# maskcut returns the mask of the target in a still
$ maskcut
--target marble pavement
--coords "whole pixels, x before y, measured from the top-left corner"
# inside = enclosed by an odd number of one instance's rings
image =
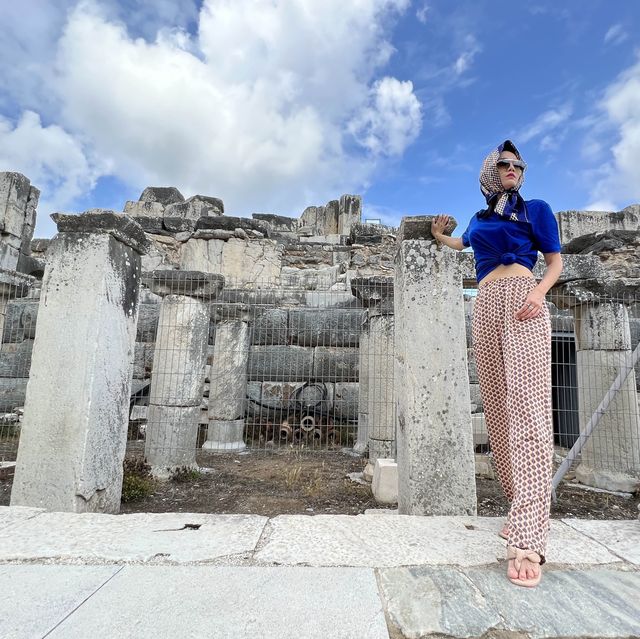
[[[183,513],[114,515],[57,513],[28,508],[2,507],[0,517],[0,638],[136,637],[299,638],[396,639],[430,637],[640,637],[640,521],[553,520],[547,566],[540,587],[530,591],[513,586],[505,579],[504,542],[497,536],[502,520],[476,517],[426,517],[390,514],[394,511],[368,511],[363,515],[285,515],[269,518],[253,515],[216,515]]]

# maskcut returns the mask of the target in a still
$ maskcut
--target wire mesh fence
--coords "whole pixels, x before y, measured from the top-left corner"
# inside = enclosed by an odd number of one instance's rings
[[[0,334],[2,338],[0,349],[0,462],[16,460],[27,383],[29,375],[39,300],[40,289],[32,283],[26,282],[0,287]]]

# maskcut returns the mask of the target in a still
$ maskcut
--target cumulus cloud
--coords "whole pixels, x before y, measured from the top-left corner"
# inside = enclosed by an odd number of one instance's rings
[[[58,125],[43,126],[39,114],[27,110],[15,125],[7,119],[0,116],[0,171],[9,170],[25,173],[34,185],[53,187],[42,193],[42,200],[50,209],[63,208],[71,203],[75,197],[92,188],[98,172],[77,140]]]
[[[422,112],[411,83],[379,75],[393,53],[388,30],[394,19],[410,5],[409,0],[361,0],[357,2],[302,0],[205,0],[197,17],[197,28],[188,29],[193,18],[197,0],[160,1],[152,22],[143,27],[140,13],[133,23],[116,0],[96,4],[85,0],[70,10],[47,69],[58,102],[53,125],[44,128],[34,113],[28,113],[13,131],[4,124],[4,137],[28,127],[33,139],[57,140],[59,150],[66,144],[69,156],[56,175],[56,162],[25,163],[24,171],[47,192],[53,189],[55,201],[68,202],[92,186],[100,175],[113,175],[130,186],[177,185],[187,196],[196,192],[223,197],[231,214],[247,215],[258,209],[296,215],[308,204],[363,187],[380,159],[401,154],[420,132]],[[21,158],[15,144],[4,149],[5,160],[14,169]],[[44,57],[34,49],[34,59]]]
[[[640,60],[631,67],[625,70],[607,89],[599,106],[609,126],[606,134],[613,143],[607,144],[609,154],[605,163],[599,168],[599,177],[596,181],[591,194],[592,200],[589,208],[598,208],[605,202],[612,211],[634,201],[640,201],[640,121]]]

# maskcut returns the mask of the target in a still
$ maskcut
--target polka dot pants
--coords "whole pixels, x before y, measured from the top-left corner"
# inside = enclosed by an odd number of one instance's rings
[[[472,326],[472,336],[488,433],[497,474],[510,505],[508,520],[509,534],[508,545],[532,550],[544,557],[548,535],[552,472],[553,436],[551,394],[551,333],[549,311],[545,304],[537,317],[523,321],[515,319],[515,315],[536,283],[535,279],[527,277],[507,277],[481,285],[475,302]]]

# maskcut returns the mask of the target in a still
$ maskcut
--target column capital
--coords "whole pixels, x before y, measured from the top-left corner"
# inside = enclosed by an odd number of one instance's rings
[[[144,256],[150,250],[151,243],[140,225],[129,216],[106,209],[91,209],[81,214],[75,215],[60,213],[53,213],[51,217],[58,227],[58,233],[64,233],[109,234]]]
[[[435,240],[431,232],[431,224],[438,215],[424,215],[420,216],[406,216],[402,218],[397,238],[399,243],[408,240]],[[449,216],[449,222],[445,230],[445,235],[451,235],[457,226],[457,222],[453,217]]]
[[[394,294],[394,278],[386,276],[367,276],[365,277],[357,277],[351,279],[351,288],[352,294],[360,300],[364,306],[368,308],[370,313],[375,312],[382,314],[393,314]]]

